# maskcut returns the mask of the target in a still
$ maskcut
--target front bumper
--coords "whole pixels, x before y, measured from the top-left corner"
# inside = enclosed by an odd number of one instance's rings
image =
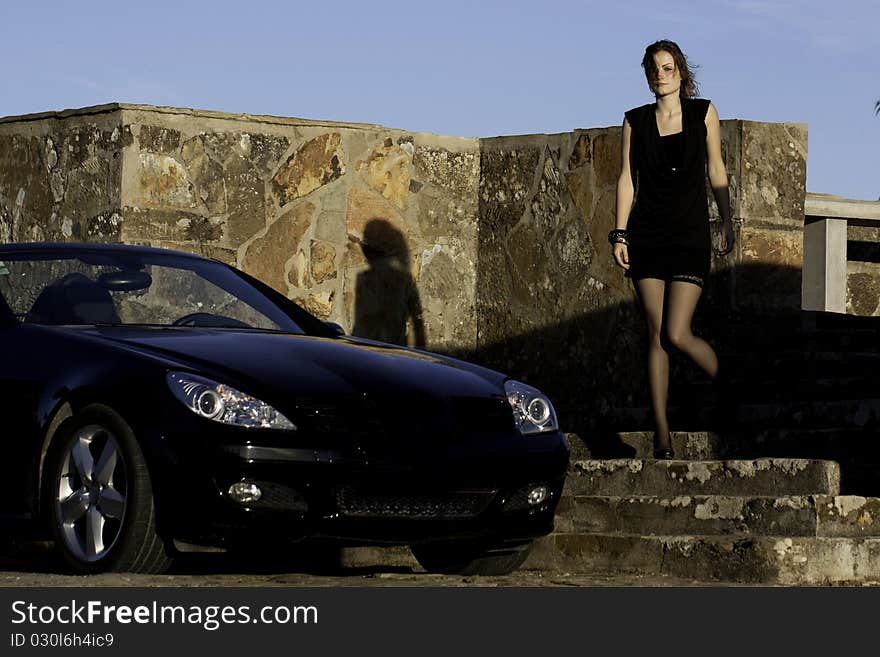
[[[163,448],[158,456],[161,482],[156,488],[161,531],[167,537],[190,543],[227,547],[258,542],[277,542],[329,537],[353,544],[404,544],[470,538],[495,542],[524,541],[549,533],[553,528],[553,516],[563,487],[569,452],[565,439],[559,432],[530,437],[504,435],[482,436],[476,444],[451,440],[442,449],[411,440],[407,449],[398,444],[376,449],[353,443],[315,448],[300,439],[295,447],[270,432],[260,436],[221,426],[212,436],[200,440],[191,434],[160,437]],[[258,501],[239,503],[228,495],[230,485],[241,481],[255,484],[263,493]],[[528,491],[539,486],[546,488],[546,499],[529,505]]]

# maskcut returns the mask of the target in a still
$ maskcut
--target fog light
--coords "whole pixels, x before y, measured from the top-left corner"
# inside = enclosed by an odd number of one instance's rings
[[[544,502],[548,496],[548,490],[546,486],[537,486],[530,489],[527,496],[527,501],[530,506],[535,506]]]
[[[262,491],[255,483],[243,482],[237,482],[231,485],[228,490],[228,495],[234,500],[242,504],[256,502],[262,497]]]

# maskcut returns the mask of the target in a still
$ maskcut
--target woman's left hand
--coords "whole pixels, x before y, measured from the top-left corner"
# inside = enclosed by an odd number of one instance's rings
[[[727,255],[734,249],[735,238],[732,220],[728,219],[721,222],[720,255]]]

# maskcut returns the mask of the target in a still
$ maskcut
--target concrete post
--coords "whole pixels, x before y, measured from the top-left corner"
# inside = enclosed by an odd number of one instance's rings
[[[804,258],[802,298],[804,310],[812,310],[845,313],[846,307],[847,219],[821,217],[805,223],[804,234]]]

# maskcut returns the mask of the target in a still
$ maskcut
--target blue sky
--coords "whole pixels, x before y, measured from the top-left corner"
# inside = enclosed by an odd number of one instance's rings
[[[651,101],[639,63],[645,46],[658,38],[674,39],[697,65],[702,95],[714,101],[722,118],[800,122],[809,124],[808,190],[864,199],[880,198],[880,119],[873,110],[880,91],[880,4],[875,0],[702,0],[619,0],[615,2],[452,0],[427,2],[273,1],[56,1],[26,2],[15,0],[0,5],[0,61],[4,61],[0,117],[119,101],[378,124],[408,130],[467,136],[566,132],[575,128],[619,125],[624,109]]]

